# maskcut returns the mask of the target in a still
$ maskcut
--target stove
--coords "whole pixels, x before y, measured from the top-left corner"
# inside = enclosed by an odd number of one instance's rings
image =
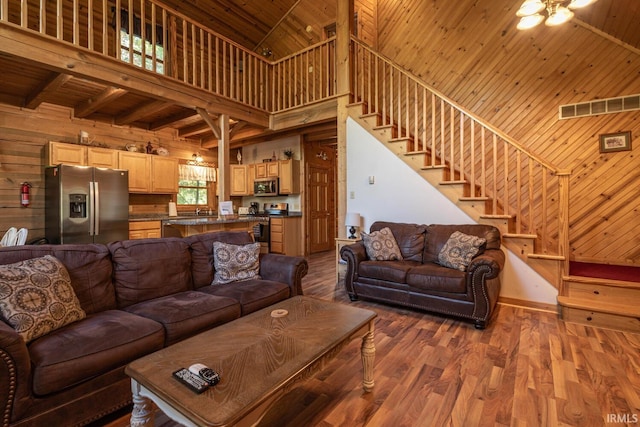
[[[287,215],[288,213],[288,203],[265,203],[264,206],[264,210],[265,214],[274,215]]]

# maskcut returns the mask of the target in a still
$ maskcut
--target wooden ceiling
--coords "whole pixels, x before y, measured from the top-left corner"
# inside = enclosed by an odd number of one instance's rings
[[[173,103],[132,91],[125,91],[101,82],[57,72],[35,61],[17,61],[10,55],[5,54],[0,46],[0,66],[3,71],[3,83],[0,88],[0,102],[22,107],[36,108],[42,101],[73,108],[75,116],[122,125],[127,125],[153,130],[169,127],[176,129],[181,137],[212,141],[212,132],[195,110],[177,102]],[[219,33],[229,39],[249,49],[260,52],[262,48],[269,47],[274,53],[270,60],[285,56],[320,40],[325,26],[335,21],[336,1],[324,2],[313,0],[196,0],[192,1],[174,0],[163,0],[164,4]],[[600,0],[594,4],[576,13],[576,22],[640,53],[640,0]],[[317,141],[335,141],[335,132],[327,131],[327,123],[321,123],[317,136],[312,129],[307,130],[308,138]],[[460,0],[456,2],[431,0],[435,2],[442,1],[441,7],[462,10],[468,3],[470,11],[477,0]],[[242,124],[236,128],[236,139],[240,133],[264,140],[266,135],[259,135],[261,130]],[[512,16],[520,4],[520,0],[513,0],[513,8],[503,12]],[[356,9],[359,3],[375,4],[380,0],[356,0]],[[383,31],[384,17],[378,17],[378,31]],[[249,137],[240,138],[243,144],[250,141]],[[487,9],[492,4],[487,0]]]

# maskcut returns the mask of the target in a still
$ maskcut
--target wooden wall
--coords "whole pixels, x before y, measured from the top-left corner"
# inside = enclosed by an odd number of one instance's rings
[[[44,104],[36,110],[19,109],[0,103],[0,238],[11,225],[18,228],[25,227],[30,230],[28,240],[44,236],[44,148],[48,141],[77,142],[81,130],[87,131],[96,142],[115,149],[123,149],[128,144],[146,145],[149,140],[156,147],[160,144],[169,150],[171,156],[189,160],[194,152],[200,152],[206,160],[216,162],[217,152],[200,149],[198,143],[177,137],[174,131],[168,130],[149,132],[138,129],[104,124],[92,121],[73,118],[70,109]],[[134,214],[155,212],[167,213],[170,195],[130,195],[130,212]],[[20,184],[25,181],[31,183],[31,205],[24,209],[20,204]]]
[[[614,41],[573,21],[556,28],[541,26],[528,31],[517,31],[515,9],[521,4],[512,0],[408,1],[378,0],[378,50],[440,91],[559,167],[572,170],[570,204],[570,247],[572,259],[621,264],[640,264],[640,172],[639,166],[640,141],[634,141],[631,151],[603,154],[599,152],[599,134],[630,130],[635,138],[640,137],[640,112],[636,111],[567,120],[558,120],[559,105],[640,93],[640,50]]]

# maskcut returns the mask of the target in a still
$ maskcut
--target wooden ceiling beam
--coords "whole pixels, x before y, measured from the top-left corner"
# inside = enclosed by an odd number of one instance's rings
[[[77,118],[83,118],[88,116],[104,106],[119,98],[127,93],[126,90],[110,86],[96,96],[88,99],[80,103],[74,107],[74,116]]]
[[[174,114],[169,117],[156,121],[150,124],[149,129],[150,130],[154,131],[162,129],[166,127],[169,127],[176,123],[187,119],[197,115],[197,112],[193,110],[185,109],[182,113]]]
[[[55,92],[68,81],[72,78],[72,76],[64,73],[53,73],[50,79],[46,80],[40,85],[30,94],[25,98],[24,107],[30,109],[36,109],[40,104],[46,100],[47,96]]]
[[[178,132],[178,136],[183,137],[188,137],[200,134],[207,132],[211,132],[210,126],[205,122],[200,122],[181,128]]]
[[[196,108],[196,110],[201,117],[207,124],[210,128],[217,140],[221,138],[221,132],[220,128],[213,118],[212,118],[206,110],[202,108]]]
[[[124,125],[132,123],[144,117],[154,114],[162,109],[167,108],[170,104],[163,101],[151,101],[144,104],[133,110],[122,115],[116,117],[114,121],[115,125]]]

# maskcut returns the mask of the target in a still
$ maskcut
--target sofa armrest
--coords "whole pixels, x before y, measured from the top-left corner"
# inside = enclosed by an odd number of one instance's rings
[[[0,320],[0,384],[7,385],[0,388],[0,402],[3,422],[20,417],[30,405],[31,389],[30,390],[31,376],[31,362],[29,353],[26,344],[20,335],[10,326]]]
[[[467,283],[474,299],[474,310],[473,317],[476,322],[476,328],[483,329],[490,318],[493,312],[499,296],[501,284],[499,274],[504,267],[505,259],[505,253],[500,249],[492,249],[484,251],[484,253],[474,258],[467,268]]]
[[[489,271],[485,276],[486,279],[492,279],[498,276],[501,270],[503,269],[505,261],[505,253],[500,249],[489,249],[491,250],[486,250],[481,254],[473,258],[467,269],[467,271],[471,273],[479,267],[484,265],[489,267]]]
[[[291,289],[291,295],[303,295],[301,283],[303,277],[308,273],[308,265],[307,260],[303,257],[292,256],[268,253],[260,256],[260,267],[259,274],[262,278],[287,284]]]
[[[358,266],[360,262],[365,261],[367,258],[366,250],[363,242],[361,241],[353,244],[343,246],[340,251],[340,257],[347,262],[347,268],[345,278],[345,287],[348,294],[352,300],[357,299],[357,295],[354,289],[353,284],[357,279]]]

